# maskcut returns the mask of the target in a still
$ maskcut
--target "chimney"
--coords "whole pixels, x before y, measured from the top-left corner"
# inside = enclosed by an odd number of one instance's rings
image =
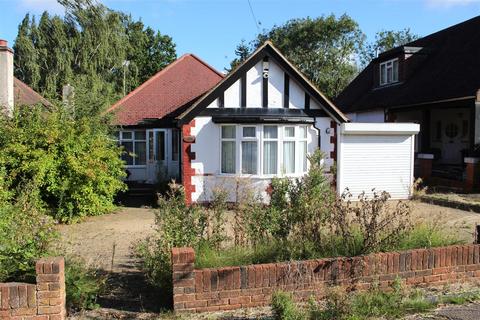
[[[0,40],[0,109],[7,114],[10,115],[12,114],[14,106],[14,87],[13,64],[13,50],[9,48],[6,40]]]

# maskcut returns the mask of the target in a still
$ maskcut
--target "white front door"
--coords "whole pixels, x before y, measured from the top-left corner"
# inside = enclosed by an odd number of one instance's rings
[[[167,145],[168,137],[168,131],[165,129],[151,129],[147,130],[148,144],[147,172],[148,182],[151,183],[155,183],[163,180],[168,179],[168,143]]]

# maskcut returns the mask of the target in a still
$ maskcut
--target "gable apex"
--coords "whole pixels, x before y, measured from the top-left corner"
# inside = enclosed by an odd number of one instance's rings
[[[253,68],[266,57],[277,63],[289,78],[294,80],[305,90],[305,94],[317,101],[323,110],[338,123],[348,122],[348,118],[322,93],[316,88],[314,84],[303,75],[293,64],[289,62],[277,48],[273,45],[271,41],[266,41],[242,63],[233,70],[215,86],[201,97],[180,115],[176,119],[179,125],[189,122],[218,98],[232,85],[246,76],[247,72]]]

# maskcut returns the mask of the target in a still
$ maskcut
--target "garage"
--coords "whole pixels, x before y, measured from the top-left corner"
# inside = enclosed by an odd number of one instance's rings
[[[393,199],[408,199],[411,194],[411,189],[413,182],[414,146],[415,141],[414,137],[419,131],[419,125],[412,123],[344,123],[340,127],[338,138],[337,189],[341,195],[347,188],[352,194],[354,200],[364,191],[371,196],[373,187],[376,191],[388,191]]]

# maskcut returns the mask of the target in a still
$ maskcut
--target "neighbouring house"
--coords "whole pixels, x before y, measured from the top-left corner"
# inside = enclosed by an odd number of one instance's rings
[[[267,200],[267,190],[273,177],[302,177],[307,171],[309,166],[307,157],[318,148],[325,154],[324,163],[327,173],[337,159],[337,150],[343,153],[342,164],[337,167],[343,174],[337,183],[340,188],[350,187],[353,183],[356,194],[373,187],[386,188],[394,186],[395,198],[408,198],[413,174],[413,135],[418,132],[418,126],[412,125],[408,127],[369,125],[365,128],[346,123],[348,118],[289,62],[270,42],[266,42],[226,77],[192,54],[184,55],[112,106],[109,111],[113,113],[115,124],[119,126],[118,141],[128,152],[124,156],[129,174],[128,181],[153,184],[161,180],[179,178],[185,189],[188,202],[208,202],[212,197],[212,193],[217,187],[229,191],[230,200],[235,201],[239,192],[246,189],[254,191],[260,196]],[[391,156],[387,155],[378,161],[378,151],[395,156],[402,155],[397,162],[406,169],[400,174],[387,174],[391,169]],[[367,152],[357,148],[360,142]],[[363,168],[357,168],[359,163],[364,164]]]
[[[478,145],[480,137],[480,60],[480,16],[479,16],[380,54],[351,82],[335,101],[336,105],[354,122],[412,122],[420,124],[421,132],[416,138],[415,149],[418,158],[417,175],[426,178],[431,184],[439,184],[471,190],[474,182],[478,180],[472,170],[478,160],[470,157],[478,154]]]
[[[8,47],[8,44],[6,40],[0,40],[0,106],[3,110],[2,111],[8,114],[12,114],[14,105],[19,106],[42,104],[46,106],[52,105],[49,102],[27,85],[15,77],[14,76],[14,53],[12,49]]]

